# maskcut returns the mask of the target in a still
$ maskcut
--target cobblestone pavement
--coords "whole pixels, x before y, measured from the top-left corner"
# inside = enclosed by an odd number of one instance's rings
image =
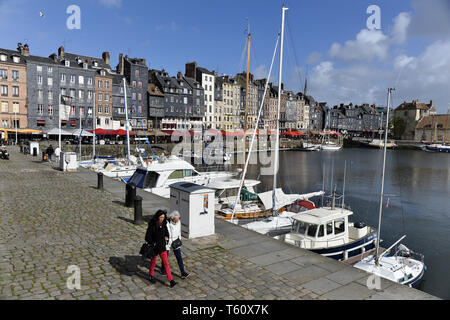
[[[173,253],[169,259],[178,285],[172,289],[168,287],[167,280],[156,271],[155,275],[160,281],[153,286],[148,280],[148,261],[143,261],[138,253],[145,234],[145,226],[136,226],[131,223],[133,211],[124,207],[111,193],[97,190],[75,175],[67,174],[54,169],[48,164],[40,164],[40,159],[22,155],[11,148],[11,161],[0,161],[0,299],[49,299],[53,300],[92,299],[165,299],[208,299],[244,300],[263,299],[315,299],[317,295],[290,280],[256,264],[247,259],[219,246],[213,240],[210,245],[196,246],[194,242],[185,240],[183,250],[185,265],[191,276],[184,281],[178,277],[179,272]],[[69,275],[66,271],[69,265],[78,265],[81,270],[81,290],[69,290],[66,285]]]

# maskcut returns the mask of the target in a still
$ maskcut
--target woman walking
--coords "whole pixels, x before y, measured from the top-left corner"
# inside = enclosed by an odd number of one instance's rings
[[[177,260],[178,264],[181,274],[181,279],[186,279],[190,274],[185,271],[181,251],[181,229],[180,214],[178,211],[174,211],[168,215],[169,219],[168,227],[169,235],[169,241],[166,247],[167,253],[168,255],[172,248]],[[166,274],[165,269],[163,263],[161,266],[161,274]]]
[[[145,239],[149,244],[153,246],[155,255],[152,260],[150,266],[149,275],[149,279],[152,284],[156,283],[154,276],[154,270],[156,263],[157,256],[159,255],[165,268],[167,271],[167,277],[170,283],[170,288],[174,287],[177,283],[173,279],[170,269],[168,259],[166,248],[167,243],[169,240],[169,233],[167,228],[166,211],[158,210],[150,221],[147,230]]]

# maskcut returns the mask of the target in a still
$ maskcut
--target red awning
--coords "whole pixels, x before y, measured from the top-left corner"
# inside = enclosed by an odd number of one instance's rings
[[[96,135],[114,135],[113,132],[113,131],[103,129],[99,128],[100,129],[96,129],[95,132]],[[88,131],[92,133],[93,133],[92,129],[91,131]]]
[[[44,120],[37,120],[37,124],[40,125],[45,125],[46,121]]]
[[[289,136],[305,136],[307,135],[298,131],[288,131],[286,132],[282,135]]]
[[[111,132],[113,133],[111,133],[112,135],[125,136],[127,135],[126,130],[120,129],[116,130]],[[135,134],[131,132],[129,134],[130,136],[134,136]]]

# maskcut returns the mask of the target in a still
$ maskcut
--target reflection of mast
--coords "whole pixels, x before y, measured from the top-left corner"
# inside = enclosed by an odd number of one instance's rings
[[[244,145],[243,156],[244,154],[243,160],[243,164],[244,168],[243,168],[245,171],[246,155],[246,138],[247,140],[246,134],[248,122],[248,113],[249,93],[249,78],[250,58],[251,42],[250,23],[248,26],[248,38],[247,43],[248,41],[248,47],[247,51],[248,55],[247,60],[247,65],[246,86],[246,103],[245,107],[244,126]]]
[[[443,144],[446,145],[447,143],[447,138],[448,124],[450,108],[449,108],[447,112],[446,121],[444,129],[444,133]]]

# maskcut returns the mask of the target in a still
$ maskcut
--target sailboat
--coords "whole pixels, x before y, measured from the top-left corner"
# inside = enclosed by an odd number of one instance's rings
[[[279,72],[277,124],[276,133],[274,171],[274,177],[273,190],[256,194],[249,191],[245,188],[245,178],[248,167],[250,156],[246,159],[239,189],[233,205],[227,205],[215,212],[222,216],[224,220],[228,220],[234,223],[240,220],[266,218],[271,216],[275,216],[289,209],[289,207],[301,201],[308,200],[313,197],[322,195],[323,191],[306,194],[285,194],[281,188],[277,188],[277,174],[279,163],[279,147],[280,143],[279,128],[279,124],[281,104],[281,92],[283,57],[285,13],[288,8],[282,6],[282,17],[281,32],[280,36],[281,40]],[[278,46],[279,38],[277,39],[269,72],[268,80],[270,78]],[[251,154],[253,147],[257,131],[257,125],[255,127],[249,151]],[[259,123],[264,102],[262,101],[259,111],[256,123]],[[267,81],[265,86],[263,98],[267,92],[269,82]]]
[[[383,203],[384,187],[386,164],[387,145],[389,117],[389,111],[391,96],[391,92],[395,89],[389,88],[388,93],[387,124],[386,122],[385,138],[383,167],[382,182],[381,187],[379,213],[378,234],[376,242],[375,255],[370,255],[353,265],[354,267],[388,280],[413,287],[419,283],[423,276],[426,269],[423,259],[423,255],[418,254],[413,252],[400,243],[406,236],[404,236],[396,242],[389,248],[382,253],[380,251],[381,219],[382,219]],[[395,248],[397,248],[393,256],[386,256]]]

